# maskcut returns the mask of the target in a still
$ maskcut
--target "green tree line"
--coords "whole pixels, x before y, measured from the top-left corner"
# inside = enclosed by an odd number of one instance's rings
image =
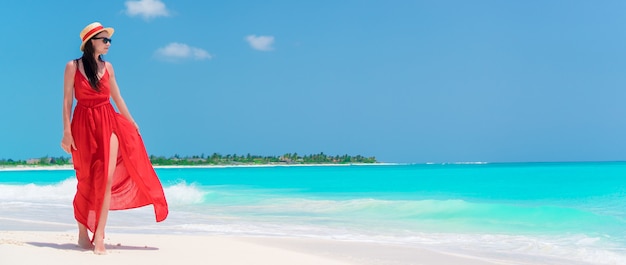
[[[45,156],[45,157],[22,160],[4,159],[0,159],[0,166],[9,166],[30,165],[66,165],[71,164],[71,158],[62,156],[58,157],[53,157]]]
[[[177,154],[169,157],[150,155],[150,160],[153,165],[255,165],[278,164],[340,164],[363,163],[377,163],[376,157],[366,157],[359,155],[354,156],[348,155],[327,155],[322,152],[318,154],[302,155],[295,153],[287,153],[281,156],[265,156],[248,154],[244,155],[231,154],[223,155],[216,152],[206,157],[204,154],[192,156],[181,156]],[[44,157],[24,160],[0,159],[0,166],[15,166],[38,165],[46,166],[57,165],[71,165],[71,157],[52,157],[46,156]]]
[[[171,157],[157,156],[151,155],[150,159],[153,165],[235,165],[239,164],[252,165],[279,164],[339,164],[362,163],[377,163],[375,157],[366,157],[359,155],[354,156],[346,155],[338,156],[340,155],[331,156],[327,155],[323,153],[300,156],[296,153],[288,153],[281,156],[264,156],[247,154],[245,155],[230,154],[224,155],[216,153],[206,156],[203,154],[199,156],[183,157],[176,155]]]

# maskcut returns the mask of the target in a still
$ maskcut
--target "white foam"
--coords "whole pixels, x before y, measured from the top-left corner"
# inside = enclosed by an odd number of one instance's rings
[[[176,185],[164,188],[164,190],[169,205],[179,205],[200,204],[204,202],[204,196],[208,194],[208,192],[204,192],[198,187],[194,184],[188,184],[185,182],[181,182]]]
[[[20,185],[8,185],[4,184],[0,185],[0,203],[13,203],[24,202],[47,203],[45,204],[62,202],[64,203],[71,202],[76,192],[77,180],[73,177],[58,183],[47,185],[26,184]],[[169,203],[175,205],[198,204],[204,202],[204,196],[208,193],[203,191],[195,185],[182,182],[173,186],[165,187],[164,190]]]
[[[74,178],[69,178],[59,183],[48,185],[37,185],[33,184],[19,185],[0,185],[0,202],[63,202],[72,200],[76,192],[76,188],[77,180]]]

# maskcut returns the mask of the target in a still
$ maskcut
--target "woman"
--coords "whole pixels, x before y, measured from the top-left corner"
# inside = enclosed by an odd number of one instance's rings
[[[80,34],[82,42],[80,49],[83,53],[82,57],[67,63],[64,76],[63,120],[64,134],[61,145],[66,152],[71,153],[78,182],[77,189],[73,204],[75,217],[78,223],[79,233],[78,245],[86,249],[92,249],[97,254],[107,254],[104,242],[104,232],[109,210],[117,210],[135,208],[152,204],[154,208],[157,222],[163,221],[169,213],[162,187],[151,165],[136,124],[128,110],[116,82],[113,66],[103,60],[102,55],[106,54],[111,44],[111,37],[114,32],[113,28],[106,28],[96,22],[85,27]],[[116,113],[110,102],[110,97],[114,101],[120,113]],[[73,96],[78,101],[72,115]],[[87,230],[93,233],[91,240]]]

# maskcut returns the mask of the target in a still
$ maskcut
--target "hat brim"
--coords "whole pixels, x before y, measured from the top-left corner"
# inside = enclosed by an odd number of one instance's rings
[[[84,47],[87,42],[88,41],[93,37],[101,32],[106,31],[109,33],[109,39],[114,33],[114,29],[109,27],[110,28],[102,28],[102,29],[97,31],[93,33],[85,39],[80,46],[80,50],[83,51],[84,51]]]

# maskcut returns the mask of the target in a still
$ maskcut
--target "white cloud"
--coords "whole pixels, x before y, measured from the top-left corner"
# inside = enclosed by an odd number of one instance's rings
[[[262,51],[269,51],[273,50],[274,37],[272,36],[264,36],[248,35],[245,39],[253,49],[259,50]]]
[[[188,59],[203,60],[207,60],[212,59],[212,55],[206,51],[202,49],[190,46],[186,44],[173,42],[169,44],[164,47],[157,49],[156,54],[158,58],[169,61],[178,61]]]
[[[137,1],[125,1],[126,9],[126,13],[130,16],[141,16],[145,19],[149,19],[154,17],[165,16],[169,16],[170,14],[166,7],[164,3],[159,0],[141,0]]]

